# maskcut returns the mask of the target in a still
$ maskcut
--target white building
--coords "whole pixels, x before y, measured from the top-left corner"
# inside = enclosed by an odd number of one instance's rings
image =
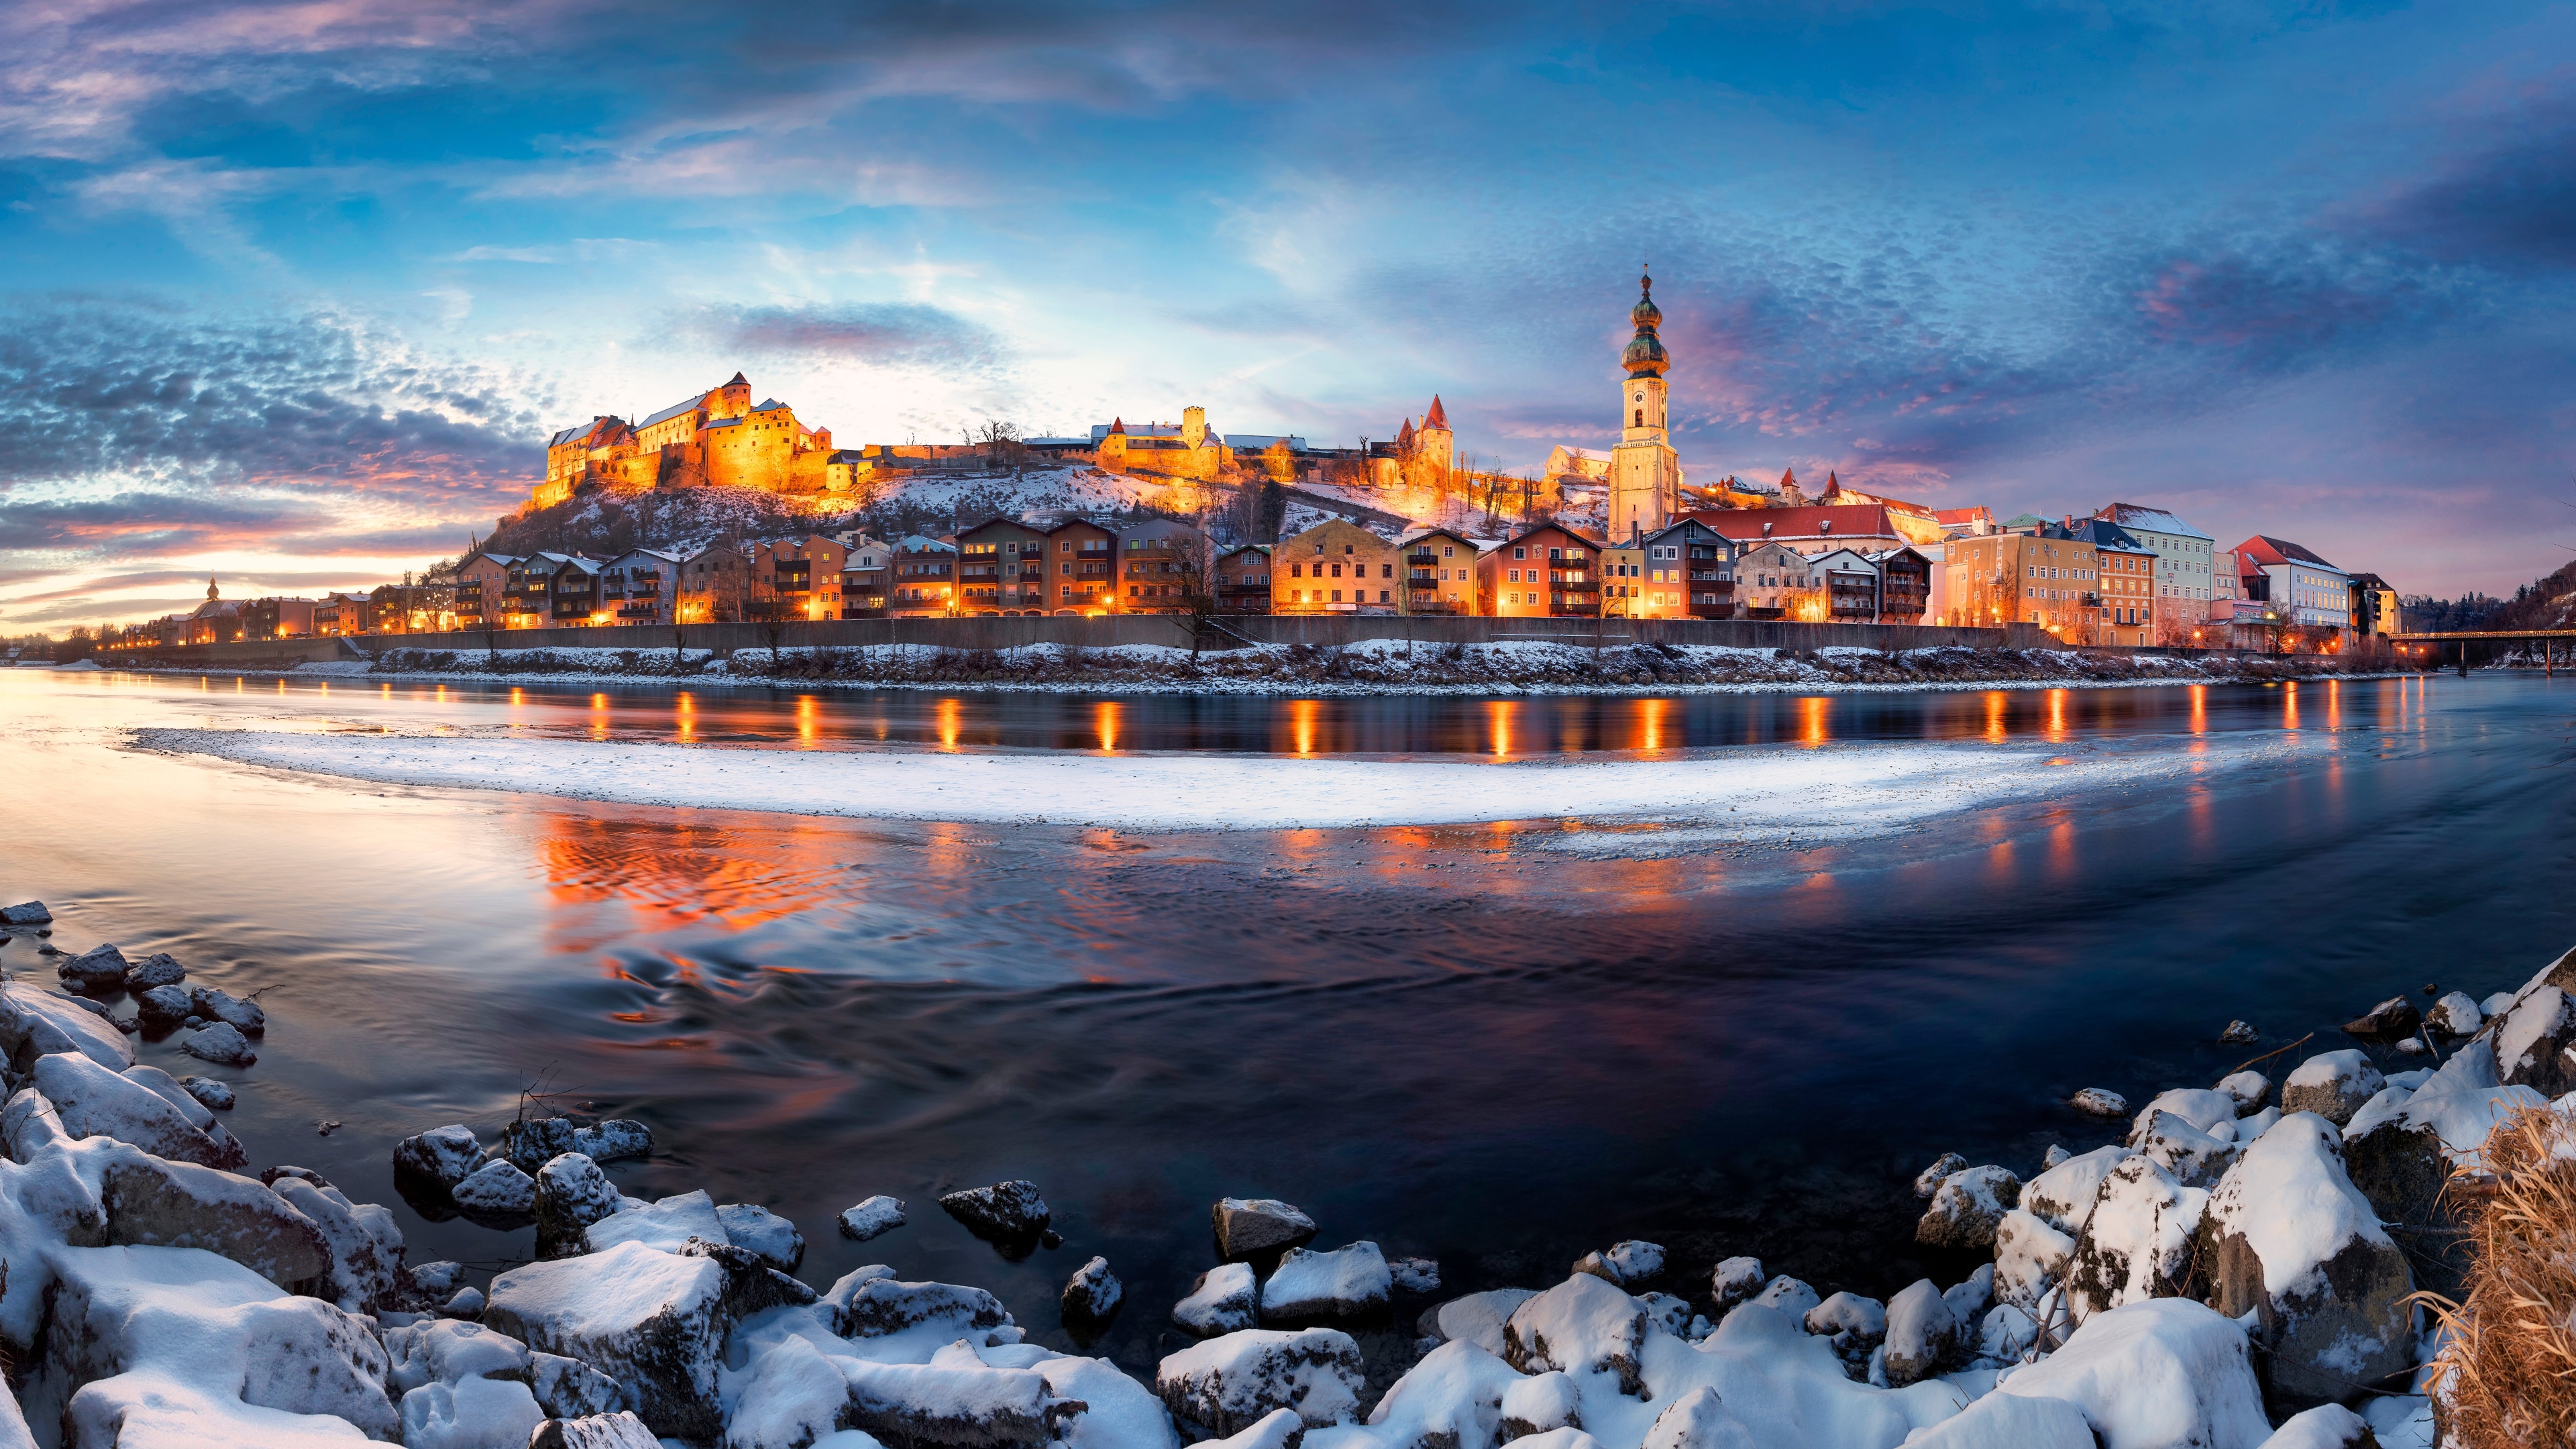
[[[2167,511],[2116,502],[2097,511],[2095,517],[2116,523],[2157,554],[2155,620],[2158,642],[2188,641],[2190,631],[2204,625],[2212,616],[2212,603],[2221,597],[2213,573],[2214,539]]]

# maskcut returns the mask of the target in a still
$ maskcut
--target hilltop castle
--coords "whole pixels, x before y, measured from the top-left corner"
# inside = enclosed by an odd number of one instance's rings
[[[836,465],[846,475],[856,460],[834,454],[830,429],[800,424],[789,406],[773,399],[753,404],[751,385],[739,371],[725,384],[677,403],[635,424],[606,414],[553,436],[548,443],[546,480],[533,491],[532,505],[542,507],[563,501],[589,483],[629,489],[707,485],[757,488],[780,492],[815,492],[848,487],[848,477],[833,477]]]

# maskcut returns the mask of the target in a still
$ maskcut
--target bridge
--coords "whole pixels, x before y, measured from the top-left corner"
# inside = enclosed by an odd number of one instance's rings
[[[2436,667],[2455,660],[2464,677],[2468,666],[2469,647],[2472,643],[2537,645],[2545,673],[2554,676],[2554,667],[2561,641],[2566,641],[2571,663],[2576,663],[2576,628],[2479,631],[2432,631],[2384,635],[2402,654],[2435,662]]]

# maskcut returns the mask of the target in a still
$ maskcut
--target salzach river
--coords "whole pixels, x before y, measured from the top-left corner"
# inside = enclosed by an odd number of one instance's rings
[[[460,1119],[491,1135],[525,1092],[653,1125],[661,1151],[612,1171],[627,1191],[768,1203],[804,1227],[812,1283],[866,1262],[996,1289],[1041,1339],[1066,1341],[1053,1301],[1066,1273],[1097,1252],[1127,1281],[1131,1302],[1096,1349],[1142,1369],[1170,1348],[1167,1306],[1209,1260],[1206,1203],[1225,1193],[1288,1197],[1316,1214],[1327,1246],[1358,1238],[1439,1260],[1453,1288],[1551,1281],[1580,1252],[1634,1235],[1667,1243],[1688,1275],[1739,1251],[1819,1284],[1884,1294],[1930,1268],[1911,1248],[1911,1174],[1945,1148],[2030,1173],[2051,1141],[2083,1149],[2117,1132],[2060,1105],[2074,1088],[2206,1085],[2249,1055],[2332,1025],[2392,993],[2513,986],[2576,940],[2576,685],[2526,678],[2415,678],[2295,687],[1589,699],[1335,699],[544,690],[0,670],[6,824],[0,897],[50,902],[58,945],[172,951],[203,981],[261,994],[272,1024],[256,1067],[212,1070],[148,1040],[144,1060],[235,1079],[252,1163],[298,1162],[401,1214],[414,1254],[498,1267],[529,1252],[529,1236],[425,1219],[395,1196],[387,1156],[399,1135]],[[129,729],[165,727],[500,731],[781,750],[1179,751],[1724,761],[1728,751],[1931,740],[2187,754],[2221,741],[2293,741],[2262,764],[1978,807],[1881,837],[1828,844],[1625,850],[1619,826],[1550,821],[1451,827],[1152,834],[1057,826],[908,824],[355,784],[124,748]],[[1066,1243],[1012,1264],[943,1218],[935,1193],[1007,1176],[1040,1182]],[[881,1191],[911,1202],[911,1226],[864,1246],[833,1234],[837,1210]],[[51,983],[32,939],[0,947],[0,967]],[[2232,1017],[2262,1028],[2259,1048],[2214,1044]]]

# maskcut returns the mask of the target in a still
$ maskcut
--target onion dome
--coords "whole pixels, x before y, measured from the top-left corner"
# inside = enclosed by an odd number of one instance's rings
[[[1660,310],[1651,300],[1651,277],[1641,275],[1641,298],[1631,311],[1631,322],[1640,329],[1651,330],[1658,326],[1662,317]]]
[[[1637,332],[1623,353],[1622,363],[1631,377],[1662,376],[1669,366],[1669,356],[1655,333],[1661,319],[1660,311],[1651,300],[1651,279],[1641,276],[1641,297],[1630,313]]]

